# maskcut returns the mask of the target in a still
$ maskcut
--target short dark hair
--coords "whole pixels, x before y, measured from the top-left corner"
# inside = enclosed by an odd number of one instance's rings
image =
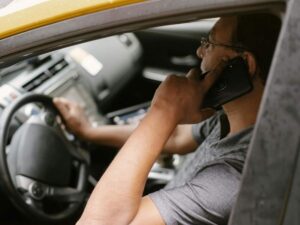
[[[281,20],[276,16],[271,14],[263,13],[258,13],[254,14],[237,15],[237,25],[232,37],[232,42],[236,44],[240,45],[244,47],[252,53],[255,57],[258,65],[261,71],[261,79],[265,82],[267,78],[277,41],[281,26]]]

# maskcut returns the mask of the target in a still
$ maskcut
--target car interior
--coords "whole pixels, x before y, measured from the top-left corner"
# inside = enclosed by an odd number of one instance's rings
[[[80,215],[95,185],[118,152],[118,148],[94,144],[80,139],[65,129],[64,123],[52,103],[52,97],[63,97],[79,103],[84,109],[93,126],[109,125],[138,124],[147,111],[154,93],[162,81],[170,74],[184,76],[189,69],[200,66],[200,62],[196,55],[196,50],[200,43],[201,37],[206,37],[219,16],[241,13],[256,12],[272,13],[281,18],[282,25],[255,128],[248,151],[237,201],[232,209],[228,224],[249,224],[262,225],[269,224],[298,225],[300,220],[299,210],[300,206],[300,130],[299,77],[300,37],[299,20],[300,1],[294,0],[207,1],[157,0],[117,7],[73,17],[40,27],[32,27],[27,31],[0,38],[0,216],[0,225],[18,225],[75,224]],[[189,156],[161,154],[149,173],[144,195],[163,188],[180,171]],[[0,8],[13,1],[1,0]]]
[[[43,175],[55,186],[63,185],[75,189],[80,185],[85,186],[85,192],[80,195],[83,202],[87,200],[96,183],[116,154],[118,149],[89,143],[79,139],[64,128],[63,123],[47,99],[42,96],[62,97],[72,100],[83,106],[87,115],[93,126],[100,126],[104,124],[137,124],[143,117],[147,111],[154,93],[159,84],[170,74],[184,75],[191,67],[198,67],[200,62],[195,53],[200,42],[200,38],[206,35],[217,19],[211,18],[186,23],[150,28],[129,33],[125,33],[87,42],[33,57],[17,63],[1,70],[0,103],[1,114],[5,108],[15,105],[7,116],[9,123],[5,125],[7,129],[5,143],[9,173],[15,177],[14,182],[19,194],[28,207],[33,207],[50,215],[57,215],[68,207],[64,201],[56,202],[44,197]],[[61,155],[64,151],[59,148],[68,148],[62,140],[52,145],[49,128],[45,129],[38,129],[34,133],[30,132],[21,138],[19,132],[27,132],[25,124],[43,123],[51,127],[59,126],[62,130],[61,135],[76,147],[74,158],[46,156],[39,160],[39,153],[30,150],[24,155],[13,149],[29,148],[28,143],[33,143],[43,150],[47,145],[57,149],[53,154]],[[152,192],[161,188],[169,182],[180,168],[185,156],[163,154],[154,165],[149,175],[145,190],[145,194]],[[5,193],[0,193],[1,197],[0,210],[0,219],[8,224],[19,224],[22,220],[28,222],[15,204],[11,204]],[[65,189],[53,188],[47,188],[61,198]],[[19,168],[31,175],[21,176],[16,174]],[[41,94],[41,98],[29,97],[28,93]],[[37,171],[41,163],[47,168],[43,172]],[[16,105],[11,103],[23,96],[27,96]],[[83,167],[79,161],[83,158],[87,166]],[[43,140],[37,142],[32,140],[38,136]],[[86,174],[86,180],[81,177],[82,173]],[[65,168],[68,164],[71,170]],[[47,137],[48,141],[42,138]]]
[[[170,74],[184,76],[191,68],[199,67],[200,61],[196,55],[196,50],[200,44],[201,38],[206,36],[217,20],[217,16],[258,11],[272,13],[281,18],[282,26],[261,106],[247,155],[239,194],[230,216],[228,224],[299,224],[300,188],[299,127],[299,56],[299,1],[294,0],[238,1],[193,1],[168,0],[164,1],[144,1],[144,3],[106,10],[72,18],[36,28],[7,38],[0,39],[0,217],[0,224],[13,225],[75,224],[80,215],[95,185],[118,152],[118,148],[92,143],[80,139],[66,129],[64,123],[52,102],[53,97],[63,97],[79,103],[83,108],[93,126],[137,124],[142,120],[150,105],[154,92],[163,80]],[[149,173],[144,192],[148,194],[162,188],[172,180],[192,155],[174,155],[162,154],[157,160]],[[5,0],[0,6],[8,4]]]

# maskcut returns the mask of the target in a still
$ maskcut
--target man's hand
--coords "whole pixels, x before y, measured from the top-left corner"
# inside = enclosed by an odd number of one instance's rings
[[[68,100],[64,98],[54,98],[53,102],[61,114],[62,116],[67,129],[79,137],[83,139],[88,139],[89,134],[92,128],[92,126],[89,121],[85,114],[84,109],[78,104],[74,102]]]
[[[161,110],[168,115],[173,118],[175,123],[196,123],[201,121],[207,118],[213,114],[214,110],[207,108],[205,109],[201,108],[205,95],[210,88],[215,82],[224,68],[226,64],[226,60],[224,58],[218,65],[215,69],[211,71],[202,79],[200,79],[200,72],[195,69],[190,70],[186,77],[181,77],[174,75],[170,75],[158,88],[152,101],[151,108],[153,110]]]

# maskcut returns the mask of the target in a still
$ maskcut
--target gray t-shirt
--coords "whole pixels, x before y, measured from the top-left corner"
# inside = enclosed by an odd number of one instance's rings
[[[221,111],[214,116],[205,121],[193,126],[192,131],[193,135],[199,146],[196,151],[188,155],[183,165],[173,180],[163,189],[149,195],[158,209],[163,219],[167,225],[190,225],[195,224],[200,225],[205,224],[227,224],[231,209],[234,203],[238,193],[242,170],[252,133],[253,127],[252,126],[231,136],[227,136],[229,129],[228,121],[224,113]]]

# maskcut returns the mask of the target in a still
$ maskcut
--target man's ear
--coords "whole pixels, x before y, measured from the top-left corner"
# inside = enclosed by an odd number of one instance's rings
[[[257,71],[257,65],[255,56],[250,52],[246,51],[243,53],[243,57],[245,61],[246,59],[248,66],[248,71],[251,77],[253,77]]]

